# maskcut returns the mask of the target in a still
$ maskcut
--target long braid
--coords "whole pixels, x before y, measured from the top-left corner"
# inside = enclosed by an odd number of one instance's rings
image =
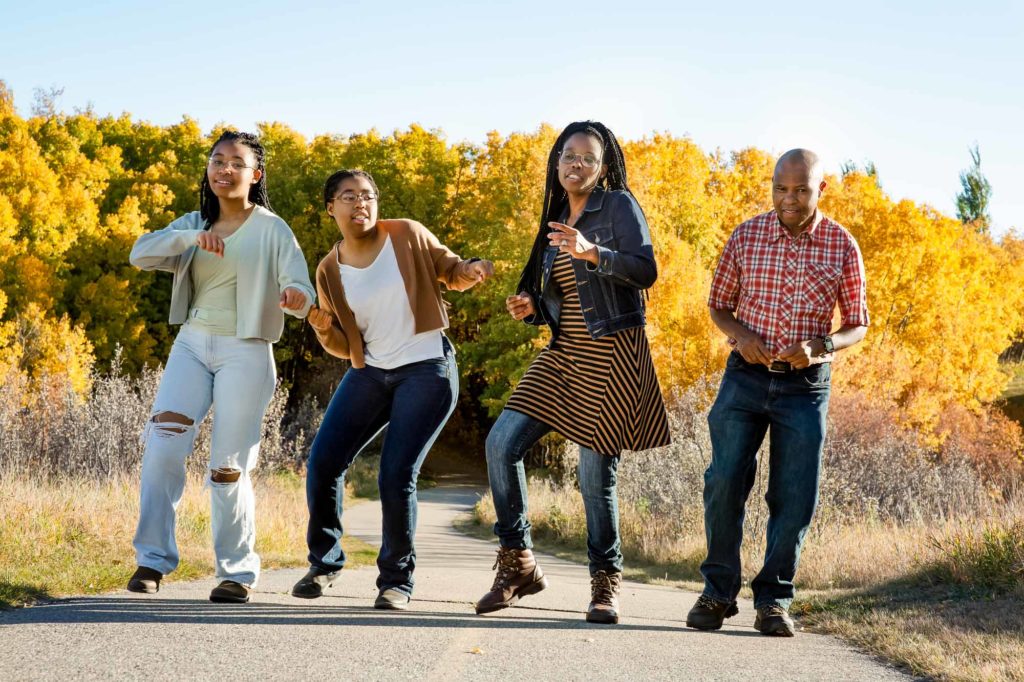
[[[259,181],[250,187],[248,195],[249,201],[272,211],[267,191],[266,176],[266,152],[257,135],[250,133],[231,131],[224,131],[216,141],[211,148],[211,155],[218,144],[224,141],[234,142],[245,146],[252,150],[256,161],[256,168],[262,172]],[[220,204],[209,183],[207,172],[204,168],[200,190],[200,213],[205,222],[205,229],[210,229],[219,217]]]
[[[547,244],[548,223],[559,220],[568,203],[568,195],[558,180],[558,159],[565,143],[573,134],[584,133],[596,139],[602,147],[602,163],[607,165],[607,175],[598,182],[598,186],[608,191],[621,190],[633,194],[628,186],[624,156],[616,137],[604,124],[594,121],[580,121],[569,124],[556,139],[548,155],[545,190],[540,226],[527,264],[523,271],[517,291],[539,292],[541,281],[541,267],[544,250]]]

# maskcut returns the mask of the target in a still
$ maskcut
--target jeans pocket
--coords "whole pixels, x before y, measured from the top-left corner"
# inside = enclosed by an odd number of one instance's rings
[[[822,363],[817,365],[813,365],[804,370],[801,377],[807,387],[817,389],[826,388],[830,386],[831,370],[831,363]]]

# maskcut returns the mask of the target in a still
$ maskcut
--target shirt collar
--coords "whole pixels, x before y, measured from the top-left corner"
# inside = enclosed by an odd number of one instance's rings
[[[814,218],[810,227],[802,233],[796,237],[792,237],[786,227],[779,220],[777,212],[773,212],[774,218],[771,224],[773,231],[769,238],[773,242],[784,237],[791,239],[799,239],[805,237],[809,240],[813,241],[820,232],[819,228],[824,218],[820,209],[816,209]]]

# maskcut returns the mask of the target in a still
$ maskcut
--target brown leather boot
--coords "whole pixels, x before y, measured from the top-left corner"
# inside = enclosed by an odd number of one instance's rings
[[[534,594],[546,588],[548,583],[535,559],[531,550],[509,549],[498,547],[496,560],[492,569],[497,569],[497,574],[491,589],[475,604],[476,614],[484,614],[510,607],[522,597]]]
[[[617,624],[619,619],[618,610],[618,596],[621,584],[622,574],[618,572],[597,571],[592,577],[591,581],[592,595],[592,600],[587,610],[586,621],[592,623]]]

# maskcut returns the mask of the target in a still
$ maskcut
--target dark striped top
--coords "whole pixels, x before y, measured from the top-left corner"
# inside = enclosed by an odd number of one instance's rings
[[[602,454],[617,455],[623,450],[642,450],[667,445],[670,441],[666,412],[644,329],[640,327],[620,331],[595,340],[590,337],[580,306],[570,255],[561,252],[555,259],[552,277],[563,298],[557,335],[532,363],[506,404],[506,408],[528,415],[546,424],[570,440]]]

